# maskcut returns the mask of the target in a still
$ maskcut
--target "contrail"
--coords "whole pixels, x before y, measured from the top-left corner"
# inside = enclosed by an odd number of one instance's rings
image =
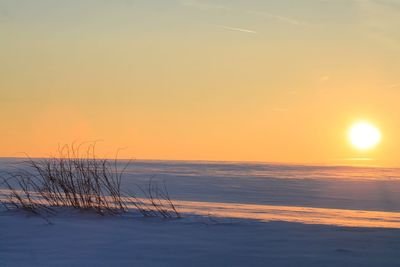
[[[219,27],[229,30],[234,31],[236,31],[248,33],[257,34],[257,32],[252,30],[240,28],[226,26],[224,25],[219,25]]]

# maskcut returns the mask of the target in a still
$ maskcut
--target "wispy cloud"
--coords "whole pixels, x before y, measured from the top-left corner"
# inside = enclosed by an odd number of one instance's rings
[[[398,37],[398,26],[400,14],[400,3],[396,3],[395,1],[385,0],[352,0],[357,3],[359,14],[360,12],[360,25],[362,25],[362,30],[365,36],[372,41],[388,49],[396,51],[400,51],[400,40]]]
[[[312,26],[311,24],[301,20],[286,16],[278,14],[276,14],[264,11],[247,11],[248,14],[252,14],[261,16],[283,23],[298,26]]]
[[[257,34],[257,32],[253,30],[241,28],[236,27],[232,27],[223,25],[216,25],[219,27],[227,30],[234,31],[242,32],[246,33]]]
[[[243,14],[258,15],[260,15],[280,22],[288,24],[301,26],[310,25],[309,23],[300,20],[287,16],[279,14],[274,14],[269,12],[263,11],[256,11],[242,10],[239,12],[243,12]],[[179,0],[180,4],[185,6],[189,6],[194,8],[206,10],[213,9],[217,9],[234,10],[222,4],[218,4],[202,0]]]

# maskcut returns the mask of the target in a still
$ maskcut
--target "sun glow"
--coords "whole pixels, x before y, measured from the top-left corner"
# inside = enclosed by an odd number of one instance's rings
[[[367,150],[374,147],[375,146],[380,142],[381,138],[381,134],[378,128],[377,128],[373,125],[367,122],[358,122],[351,127],[349,133],[349,139],[352,145],[356,148],[360,150]]]

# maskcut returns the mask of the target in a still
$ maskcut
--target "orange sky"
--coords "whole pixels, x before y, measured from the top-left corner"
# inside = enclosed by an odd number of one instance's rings
[[[400,59],[400,6],[394,1],[285,1],[161,1],[58,1],[40,0],[36,1],[0,1],[1,60],[0,73],[0,156],[22,156],[21,151],[34,156],[45,156],[55,151],[58,143],[99,140],[99,155],[113,156],[117,148],[125,147],[120,156],[126,158],[205,160],[233,160],[336,164],[348,164],[350,158],[373,158],[374,164],[399,166],[400,134],[400,83],[399,79]],[[379,127],[382,133],[382,142],[374,149],[360,153],[348,144],[347,132],[352,123],[361,119],[367,120]]]

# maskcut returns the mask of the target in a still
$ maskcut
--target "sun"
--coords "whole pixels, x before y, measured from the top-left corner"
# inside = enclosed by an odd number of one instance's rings
[[[366,150],[370,149],[374,147],[380,142],[381,138],[381,134],[378,128],[371,124],[367,122],[359,122],[352,125],[349,132],[349,139],[352,145],[357,149],[362,150]]]

